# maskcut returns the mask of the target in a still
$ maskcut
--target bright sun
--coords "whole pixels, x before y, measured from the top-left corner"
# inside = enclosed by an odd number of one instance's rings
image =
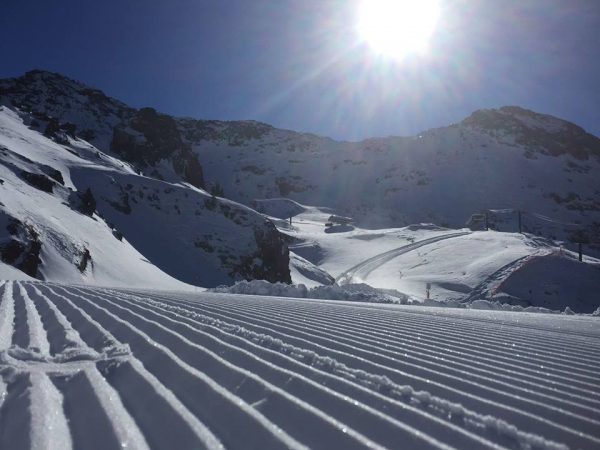
[[[421,52],[426,49],[429,40],[435,29],[440,13],[439,0],[363,0],[359,8],[358,28],[361,38],[367,42],[376,52],[389,57],[401,58],[412,52]]]

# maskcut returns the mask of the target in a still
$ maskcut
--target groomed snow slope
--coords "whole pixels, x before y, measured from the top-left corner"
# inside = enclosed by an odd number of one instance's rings
[[[0,448],[91,449],[133,448],[183,449],[200,448],[352,448],[377,447],[402,448],[595,448],[600,447],[600,329],[594,317],[456,310],[197,293],[142,292],[63,286],[37,282],[5,282],[0,287]]]

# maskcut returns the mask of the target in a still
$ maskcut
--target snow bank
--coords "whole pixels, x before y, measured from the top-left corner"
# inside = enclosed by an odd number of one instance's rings
[[[547,308],[531,306],[525,307],[518,305],[513,305],[506,303],[501,303],[497,301],[489,300],[479,299],[465,304],[467,308],[473,309],[486,310],[501,310],[505,311],[526,312],[549,313],[558,313],[561,311],[555,311]]]
[[[310,288],[303,284],[270,283],[264,280],[257,280],[247,281],[243,280],[231,286],[222,285],[208,290],[206,292],[233,294],[268,296],[278,297],[335,300],[375,303],[381,303],[467,309],[497,311],[504,311],[551,314],[578,314],[567,308],[563,310],[554,310],[542,307],[514,305],[493,300],[479,299],[469,302],[462,303],[452,300],[445,302],[430,299],[422,301],[395,290],[379,289],[363,283],[357,284],[318,286]],[[600,308],[591,315],[600,316]]]
[[[328,286],[318,286],[311,288],[307,288],[304,284],[292,285],[281,283],[273,283],[263,280],[254,280],[250,281],[241,281],[232,286],[221,286],[208,290],[209,292],[286,297],[320,299],[354,301],[378,303],[396,303],[405,304],[410,301],[409,297],[397,291],[385,291],[377,289],[365,284],[351,284],[340,286],[336,284]]]

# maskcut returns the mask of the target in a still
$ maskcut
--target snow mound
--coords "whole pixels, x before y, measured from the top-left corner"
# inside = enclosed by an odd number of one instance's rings
[[[331,285],[335,283],[335,279],[325,271],[304,258],[290,251],[290,271],[293,284],[303,284],[310,288],[321,285]]]
[[[262,280],[254,280],[250,281],[241,281],[232,286],[220,286],[209,290],[209,292],[222,293],[284,297],[351,301],[360,302],[383,303],[408,303],[409,297],[397,291],[385,291],[371,287],[365,284],[349,284],[341,286],[336,284],[328,286],[316,286],[312,288],[307,288],[304,284],[292,285],[281,283],[272,283]]]
[[[520,299],[526,304],[544,307],[555,310],[571,310],[577,313],[591,313],[600,306],[600,298],[597,294],[600,290],[600,262],[580,262],[566,253],[562,255],[554,253],[533,258],[509,275],[498,288],[499,291]]]

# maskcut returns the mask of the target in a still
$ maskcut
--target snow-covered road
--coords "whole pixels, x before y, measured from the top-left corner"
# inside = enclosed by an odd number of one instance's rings
[[[349,303],[316,300],[198,293],[141,292],[23,282],[0,282],[0,448],[89,449],[135,448],[182,449],[224,446],[228,448],[355,448],[360,447],[423,448],[600,448],[600,320],[592,317],[518,313]]]

